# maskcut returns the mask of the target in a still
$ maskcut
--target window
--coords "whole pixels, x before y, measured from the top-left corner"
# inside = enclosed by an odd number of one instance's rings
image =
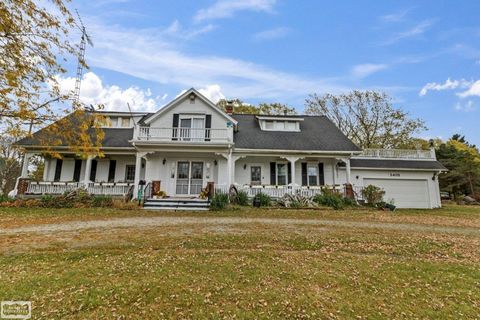
[[[180,123],[180,131],[179,135],[181,140],[188,141],[192,140],[193,141],[200,141],[204,140],[205,136],[205,118],[201,117],[181,116]]]
[[[308,164],[307,168],[308,184],[310,186],[315,186],[318,184],[317,179],[318,175],[317,172],[318,168],[316,164]]]
[[[130,127],[130,118],[122,118],[122,127]]]
[[[283,163],[277,163],[277,185],[287,185],[287,164]]]
[[[285,129],[285,122],[283,121],[275,121],[275,126],[274,126],[276,130],[284,131]]]
[[[299,122],[304,120],[300,118],[290,120],[283,118],[279,118],[278,120],[274,119],[261,119],[260,117],[259,123],[262,130],[273,131],[289,131],[291,132],[300,131],[300,129]]]
[[[285,121],[285,129],[288,131],[295,131],[297,129],[296,122],[291,121],[287,121],[286,123]]]
[[[135,179],[135,172],[136,170],[135,165],[127,165],[126,168],[125,180],[131,182],[133,182]]]
[[[259,166],[252,166],[251,169],[251,184],[254,185],[260,185],[261,183],[261,167]]]
[[[117,127],[118,123],[118,117],[109,117],[108,126],[111,127]]]
[[[274,121],[265,121],[265,128],[268,130],[272,130],[274,127]]]

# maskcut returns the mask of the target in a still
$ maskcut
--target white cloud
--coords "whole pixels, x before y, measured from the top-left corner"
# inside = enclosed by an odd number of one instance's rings
[[[468,100],[466,103],[462,104],[459,101],[454,107],[454,109],[458,111],[467,112],[471,112],[476,110],[476,108],[473,101],[472,100]]]
[[[410,11],[410,9],[407,9],[394,13],[381,16],[380,19],[385,22],[399,22],[404,20],[404,18],[409,11]]]
[[[174,20],[170,26],[165,29],[162,33],[166,35],[186,40],[193,38],[196,36],[207,33],[215,29],[216,27],[215,25],[209,24],[200,28],[188,29],[184,29],[178,20]]]
[[[372,74],[388,68],[389,67],[385,64],[376,64],[369,63],[365,64],[360,64],[353,67],[351,71],[352,76],[356,77],[357,78],[363,78],[368,76]]]
[[[275,4],[277,0],[217,0],[212,6],[205,9],[202,9],[197,12],[194,18],[196,22],[212,19],[227,18],[231,17],[238,11],[245,11],[268,12],[272,12]]]
[[[203,95],[213,102],[216,103],[220,100],[225,98],[224,94],[221,91],[220,85],[216,84],[211,84],[213,85],[208,85],[204,88],[200,88],[198,91]]]
[[[314,92],[338,92],[346,89],[335,84],[336,80],[305,77],[268,68],[248,61],[212,55],[197,55],[189,53],[185,53],[176,41],[156,30],[148,29],[128,29],[112,25],[106,25],[100,21],[89,21],[88,25],[95,40],[95,46],[87,51],[87,60],[90,65],[112,70],[139,78],[164,84],[175,85],[188,88],[192,87],[201,88],[213,84],[220,84],[224,94],[228,96],[242,97],[244,99],[260,97],[264,99],[301,96]]]
[[[425,20],[407,30],[406,31],[395,34],[389,39],[381,44],[385,45],[388,45],[393,44],[401,40],[418,36],[424,33],[433,25],[433,21],[431,20]]]
[[[428,92],[432,90],[436,91],[451,90],[458,88],[465,88],[472,84],[464,79],[458,80],[451,80],[449,77],[443,84],[434,82],[428,83],[420,90],[419,95],[421,96],[425,96]]]
[[[277,27],[279,28],[275,28],[262,31],[255,34],[254,33],[253,39],[257,41],[277,39],[286,36],[290,31],[290,29],[286,27]]]
[[[463,97],[476,96],[480,96],[480,80],[478,80],[470,84],[469,88],[466,91],[456,94],[460,97],[465,98]]]
[[[124,90],[115,85],[108,86],[103,84],[102,80],[93,72],[88,72],[83,76],[80,93],[80,100],[88,105],[93,104],[93,105],[102,104],[105,106],[105,110],[116,111],[128,111],[127,103],[129,103],[133,111],[153,111],[157,109],[157,101],[161,98],[153,98],[150,89],[144,90],[137,87],[130,87]],[[59,86],[62,93],[68,93],[74,90],[75,83],[75,78],[71,77],[66,77],[56,76]]]

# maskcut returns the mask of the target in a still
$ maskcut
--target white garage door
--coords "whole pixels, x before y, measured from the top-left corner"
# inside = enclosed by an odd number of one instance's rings
[[[364,178],[364,185],[375,185],[385,190],[384,201],[389,202],[392,198],[394,201],[394,205],[400,208],[430,208],[430,202],[427,181],[425,180],[378,179],[370,179]]]

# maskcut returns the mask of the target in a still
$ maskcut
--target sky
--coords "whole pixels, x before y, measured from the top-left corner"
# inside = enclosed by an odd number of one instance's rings
[[[85,72],[81,89],[81,99],[88,103],[102,103],[110,110],[127,110],[127,101],[135,111],[154,111],[173,99],[184,90],[194,86],[213,101],[223,98],[239,98],[247,103],[280,102],[295,107],[299,114],[303,112],[305,99],[309,94],[340,93],[352,90],[381,90],[390,95],[394,105],[408,111],[411,116],[425,120],[428,128],[420,137],[447,139],[456,132],[465,135],[470,142],[480,145],[480,19],[480,0],[449,1],[372,1],[360,0],[340,1],[236,0],[159,1],[117,0],[73,0],[70,7],[79,11],[95,46],[87,48],[86,59],[91,69]],[[58,78],[65,89],[73,86],[76,64],[71,60],[66,67],[70,72]]]

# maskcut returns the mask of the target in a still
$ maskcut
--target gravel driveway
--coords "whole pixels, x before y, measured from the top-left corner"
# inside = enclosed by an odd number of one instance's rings
[[[476,228],[436,226],[405,223],[391,223],[350,221],[319,219],[298,219],[276,218],[252,218],[230,217],[142,217],[114,218],[106,220],[79,221],[10,228],[4,228],[0,229],[0,235],[14,235],[35,233],[36,234],[49,234],[59,232],[79,231],[89,229],[102,229],[106,230],[116,228],[127,228],[131,227],[136,228],[162,226],[196,225],[215,226],[220,226],[248,224],[257,224],[287,226],[302,225],[312,225],[354,228],[383,229],[403,231],[421,232],[444,233],[468,235],[480,236],[480,229]]]

